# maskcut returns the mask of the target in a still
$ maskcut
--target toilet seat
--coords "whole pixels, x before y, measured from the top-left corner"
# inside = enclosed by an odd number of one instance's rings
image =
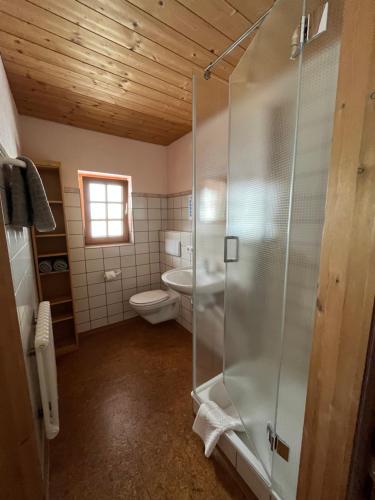
[[[157,304],[163,302],[171,297],[166,291],[160,290],[152,290],[137,294],[131,297],[130,302],[132,304],[140,306],[144,306]]]

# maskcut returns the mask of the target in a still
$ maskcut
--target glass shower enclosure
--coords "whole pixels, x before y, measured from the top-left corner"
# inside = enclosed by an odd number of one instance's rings
[[[229,83],[195,74],[193,81],[194,95],[193,137],[194,143],[194,375],[193,386],[195,401],[213,400],[228,412],[239,414],[245,432],[234,435],[231,444],[238,450],[230,455],[235,467],[239,462],[238,455],[245,456],[248,466],[276,498],[289,499],[296,498],[311,342],[315,309],[320,250],[336,94],[342,11],[342,2],[335,0],[326,3],[316,0],[277,0],[232,74]],[[304,32],[304,21],[309,19],[309,30]],[[306,43],[300,44],[301,29]]]

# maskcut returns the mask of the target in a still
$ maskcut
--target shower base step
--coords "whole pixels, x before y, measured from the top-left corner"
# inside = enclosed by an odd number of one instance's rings
[[[251,449],[245,433],[239,433],[232,431],[228,431],[219,440],[218,446],[225,455],[242,478],[257,497],[261,500],[268,500],[275,497],[271,495],[271,484],[265,471],[261,463],[257,458]],[[222,373],[219,375],[203,384],[191,393],[193,401],[193,409],[196,414],[201,403],[209,401],[214,401],[229,414],[237,413],[228,397],[223,381]]]

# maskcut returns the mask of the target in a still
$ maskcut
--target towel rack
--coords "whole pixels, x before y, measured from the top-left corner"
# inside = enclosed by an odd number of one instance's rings
[[[22,168],[26,168],[26,164],[23,160],[7,157],[1,158],[0,156],[0,166],[7,165],[12,165],[17,166]]]

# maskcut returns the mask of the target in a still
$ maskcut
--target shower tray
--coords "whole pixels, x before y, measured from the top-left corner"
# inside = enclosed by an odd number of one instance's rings
[[[270,500],[271,483],[263,466],[256,456],[245,432],[227,431],[219,440],[218,446],[253,492],[261,500]],[[213,401],[227,413],[233,415],[237,413],[233,405],[228,396],[223,380],[223,375],[221,373],[198,387],[191,394],[193,401],[193,409],[196,414],[200,404],[209,401]]]

